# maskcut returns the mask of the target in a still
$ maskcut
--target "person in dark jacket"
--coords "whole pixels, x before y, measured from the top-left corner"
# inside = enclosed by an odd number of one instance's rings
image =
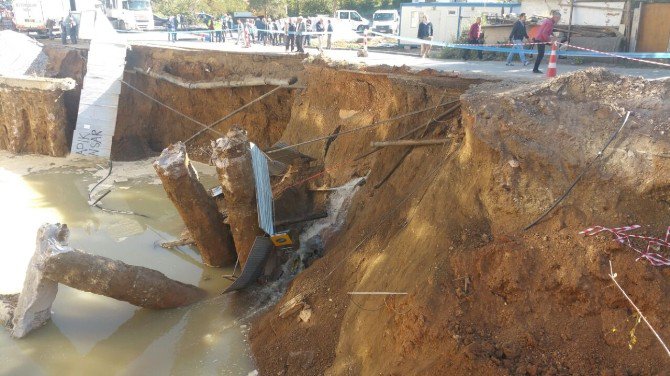
[[[514,24],[511,32],[509,37],[509,41],[514,44],[514,49],[518,51],[519,57],[524,66],[528,65],[529,63],[526,59],[524,52],[523,44],[524,40],[529,40],[525,24],[526,18],[526,13],[521,13],[517,20]],[[509,52],[506,63],[507,66],[513,66],[512,62],[513,58],[515,52]]]
[[[332,40],[333,28],[330,18],[327,22],[327,46],[326,48],[330,50],[332,46]]]
[[[469,30],[468,37],[468,44],[480,44],[481,28],[481,24],[482,20],[481,17],[477,17],[476,22],[471,25]],[[468,60],[470,53],[470,49],[463,49],[463,60]],[[483,59],[483,54],[482,50],[478,50],[477,53],[478,58],[481,60]]]
[[[314,26],[311,19],[307,18],[305,20],[305,29],[306,33],[303,38],[303,47],[306,46],[311,47],[312,36],[311,32],[315,31],[314,30]]]
[[[65,18],[62,18],[60,22],[61,36],[62,44],[66,45],[67,44],[68,30],[67,30]]]
[[[293,52],[295,48],[295,44],[296,36],[295,34],[296,30],[296,26],[293,19],[291,17],[287,22],[285,26],[285,33],[286,37],[285,46],[285,51],[288,52],[290,47],[290,52]]]
[[[321,18],[316,22],[315,27],[315,31],[318,33],[316,37],[317,37],[317,45],[319,52],[323,52],[323,34],[325,31],[325,27],[323,18]]]
[[[296,43],[296,48],[298,53],[304,53],[304,51],[303,44],[305,35],[304,34],[307,30],[307,26],[305,20],[304,22],[302,17],[298,17],[298,19],[296,25],[296,32],[295,30],[296,35],[295,39]]]
[[[422,15],[418,30],[418,38],[427,41],[431,41],[433,36],[433,26],[426,15]],[[426,59],[431,49],[431,44],[427,43],[423,43],[421,46],[421,57]]]
[[[179,18],[183,16],[176,16],[174,17],[173,18],[173,27],[174,33],[172,33],[172,42],[176,42],[177,40],[177,35],[176,30],[177,32],[180,23]]]

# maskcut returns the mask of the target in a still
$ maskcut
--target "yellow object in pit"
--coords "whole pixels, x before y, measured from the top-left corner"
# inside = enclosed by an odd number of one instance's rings
[[[288,232],[281,232],[283,233],[279,233],[272,235],[271,236],[271,240],[273,244],[277,247],[284,247],[288,246],[293,245],[293,242]]]

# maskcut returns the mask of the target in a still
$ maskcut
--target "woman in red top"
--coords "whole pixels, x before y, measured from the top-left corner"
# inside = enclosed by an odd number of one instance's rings
[[[537,46],[538,50],[538,54],[534,66],[533,73],[543,73],[539,69],[542,60],[545,53],[545,48],[548,43],[554,41],[553,31],[555,24],[559,22],[561,18],[561,14],[557,11],[552,11],[552,17],[545,19],[543,23],[539,27],[536,35],[533,42],[540,42]]]

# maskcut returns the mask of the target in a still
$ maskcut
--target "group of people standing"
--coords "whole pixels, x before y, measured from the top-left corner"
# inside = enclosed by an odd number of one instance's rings
[[[62,44],[68,44],[68,36],[72,44],[78,44],[78,24],[74,16],[70,12],[70,14],[60,20],[61,38]]]
[[[325,49],[332,49],[332,42],[333,26],[331,20],[324,22],[323,18],[318,19],[314,24],[309,18],[297,17],[297,19],[289,18],[283,28],[285,43],[285,51],[287,52],[296,50],[300,53],[304,53],[304,46],[311,44],[313,34],[317,42],[317,48],[322,52],[324,45],[323,37],[326,36]]]
[[[177,31],[181,22],[182,17],[178,15],[176,16],[169,16],[167,21],[167,25],[166,25],[168,32],[168,40],[172,42],[176,42],[177,40]]]
[[[531,42],[537,46],[537,55],[533,69],[533,73],[544,73],[538,69],[545,54],[546,46],[554,42],[556,39],[553,34],[554,26],[561,20],[561,14],[557,11],[551,11],[551,17],[545,19],[540,23],[535,36]],[[526,13],[521,13],[515,22],[509,36],[509,40],[515,51],[509,53],[506,62],[506,66],[512,66],[513,56],[518,53],[520,60],[525,67],[529,63],[525,56],[524,49],[525,43],[530,43],[531,39],[528,34],[526,28]],[[470,26],[467,37],[467,44],[483,44],[483,34],[481,28],[482,17],[477,17],[475,22]],[[421,16],[421,22],[418,28],[418,38],[427,41],[431,41],[433,37],[433,25],[425,14]],[[421,43],[421,57],[426,59],[431,49],[431,43]],[[464,48],[462,54],[463,60],[467,60],[470,56],[470,49]],[[483,60],[483,51],[478,48],[477,53],[479,59]]]
[[[546,45],[553,43],[556,39],[553,33],[554,26],[561,20],[561,14],[557,11],[551,11],[551,17],[545,19],[540,23],[532,42],[537,45],[537,55],[532,72],[540,74],[543,73],[539,68],[545,54]],[[525,25],[526,17],[526,13],[521,13],[514,24],[508,40],[512,43],[513,47],[518,52],[510,52],[506,60],[506,65],[512,66],[514,54],[518,54],[520,60],[525,67],[529,63],[525,56],[524,49],[524,43],[530,43],[531,39],[528,34]]]
[[[212,42],[225,42],[227,35],[233,40],[233,30],[237,33],[236,44],[246,48],[250,47],[252,43],[277,46],[285,46],[286,51],[304,53],[304,47],[311,44],[312,39],[317,40],[317,47],[321,52],[325,48],[330,49],[332,45],[333,26],[331,20],[326,21],[322,18],[318,19],[314,23],[311,19],[302,17],[281,19],[273,19],[269,17],[261,17],[253,19],[238,19],[234,27],[234,19],[226,14],[219,18],[209,18],[206,22],[207,27],[210,31],[208,39]],[[170,17],[168,21],[169,40],[175,41],[177,26],[176,18]]]

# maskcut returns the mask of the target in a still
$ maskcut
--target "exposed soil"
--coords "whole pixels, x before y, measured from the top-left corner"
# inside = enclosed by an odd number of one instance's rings
[[[78,111],[83,80],[87,69],[86,62],[87,64],[88,49],[76,48],[55,44],[49,44],[44,47],[44,52],[48,57],[45,76],[55,78],[73,78],[76,82],[76,86],[74,90],[67,91],[63,95],[63,101],[65,106],[67,117],[67,123],[66,136],[68,152],[71,146],[72,135],[76,126],[77,115]]]
[[[274,88],[269,86],[209,89],[188,89],[135,72],[134,70],[159,72],[191,82],[198,82],[225,79],[233,80],[248,77],[261,77],[283,79],[294,77],[300,78],[296,86],[302,86],[304,68],[300,58],[295,56],[262,56],[250,54],[237,54],[209,51],[134,46],[128,53],[125,81],[147,94],[198,121],[208,125]],[[200,125],[148,99],[125,84],[121,93],[117,125],[113,142],[112,158],[118,160],[134,160],[156,154],[172,143],[180,140],[184,141],[202,129]],[[217,132],[206,131],[187,144],[189,155],[196,160],[207,162],[211,153],[210,142],[224,134],[232,125],[239,124],[248,132],[250,138],[263,148],[267,148],[280,138],[290,117],[295,89],[283,89],[213,127]]]
[[[6,83],[0,85],[0,149],[5,149],[17,154],[32,153],[54,156],[64,156],[69,153],[73,131],[75,127],[81,87],[86,68],[86,51],[62,46],[45,46],[32,63],[28,73],[33,75],[24,79],[25,86],[18,77],[16,84]],[[49,81],[40,78],[55,79],[73,78],[76,83],[75,89],[47,89],[41,88],[43,81],[52,86]],[[21,43],[35,44],[31,39]],[[20,44],[13,47],[20,51]],[[54,80],[55,86],[59,86],[58,80]],[[17,43],[23,40],[19,38]]]
[[[670,271],[635,260],[636,253],[618,246],[607,236],[583,239],[576,233],[594,224],[613,226],[643,223],[642,233],[663,235],[667,224],[669,167],[667,126],[670,84],[616,76],[602,71],[590,71],[564,76],[547,83],[524,87],[502,84],[481,84],[463,96],[462,120],[441,123],[454,137],[453,144],[412,149],[387,182],[380,184],[404,150],[388,148],[348,169],[337,165],[369,149],[365,133],[332,142],[324,160],[333,184],[370,169],[368,181],[354,199],[344,231],[326,246],[325,256],[295,279],[282,300],[255,323],[250,337],[262,374],[451,374],[645,374],[665,374],[670,365],[666,354],[644,324],[635,326],[634,312],[608,277],[610,259],[620,282],[663,337],[670,338],[670,328],[663,322],[669,311]],[[521,230],[558,198],[623,121],[623,112],[635,112],[629,124],[563,204],[542,223],[528,231]],[[330,119],[323,96],[311,95],[309,84],[302,105],[295,108],[285,137],[308,125],[304,119]],[[364,98],[383,98],[382,104],[398,99],[386,80],[367,80],[368,95],[351,101],[365,103],[355,108],[378,109]],[[295,316],[278,319],[279,307],[300,293],[313,311],[308,323],[297,322]],[[408,291],[408,296],[380,297],[348,296],[349,291]],[[340,110],[348,95],[335,89]],[[314,146],[307,148],[315,156],[324,151]],[[309,131],[314,137],[329,129]]]
[[[295,87],[283,89],[213,128],[221,134],[237,123],[247,131],[250,140],[266,150],[278,141],[292,144],[318,137],[326,138],[296,148],[308,157],[291,165],[291,179],[274,178],[278,220],[300,216],[295,207],[313,211],[324,204],[328,189],[365,176],[366,183],[354,196],[343,230],[324,245],[324,255],[295,279],[280,302],[257,319],[252,326],[251,340],[261,375],[419,374],[434,375],[507,374],[664,375],[670,367],[670,361],[644,324],[636,325],[637,316],[608,277],[610,259],[621,283],[663,338],[670,339],[670,327],[663,322],[670,313],[670,271],[649,264],[607,237],[583,238],[576,233],[593,225],[618,226],[640,223],[640,233],[661,236],[666,230],[670,200],[670,82],[617,76],[602,70],[583,71],[538,84],[488,83],[430,71],[411,73],[407,69],[380,67],[366,70],[293,56],[268,56],[136,46],[129,53],[124,80],[138,90],[123,86],[112,156],[115,160],[132,160],[155,155],[170,144],[193,136],[201,126],[141,95],[140,91],[207,125],[274,88],[269,86],[190,90],[146,75],[150,71],[194,82],[265,77],[275,79],[299,78]],[[57,141],[65,154],[76,118],[78,93],[60,98],[0,91],[0,120],[25,121],[19,107],[38,106],[28,114],[33,123],[54,113],[48,101],[59,103],[61,124],[59,136],[33,132],[30,144],[41,148],[10,148],[0,131],[0,147],[17,152],[50,153],[48,143],[35,143],[36,137]],[[84,52],[53,47],[44,51],[50,58],[45,75],[81,79],[85,73]],[[546,219],[528,231],[521,230],[546,210],[570,185],[620,125],[627,111],[633,111],[629,123],[568,197]],[[371,148],[370,142],[401,138],[438,138],[450,141],[434,146]],[[211,154],[211,141],[220,135],[209,130],[186,145],[191,158],[207,163]],[[312,309],[308,322],[298,322],[295,314],[279,319],[281,305],[300,294]],[[392,291],[409,293],[389,297],[348,295],[352,291]],[[347,131],[419,110],[424,110],[363,131]],[[11,97],[16,115],[8,116],[2,104]],[[323,190],[307,192],[306,186]]]

